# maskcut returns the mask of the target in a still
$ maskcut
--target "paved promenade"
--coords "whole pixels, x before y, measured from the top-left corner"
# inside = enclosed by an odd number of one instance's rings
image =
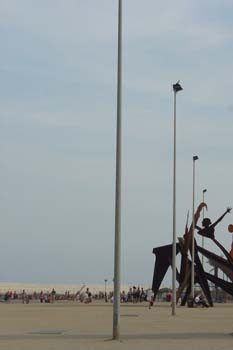
[[[149,309],[147,303],[134,305],[126,304],[121,306],[121,341],[112,341],[112,304],[96,302],[88,305],[72,302],[56,302],[52,304],[41,304],[37,303],[23,304],[13,304],[0,303],[0,350],[71,350],[75,349],[92,350],[118,349],[127,350],[151,349],[156,350],[185,349],[212,350],[227,349],[231,350],[233,346],[233,304],[218,304],[213,308],[196,308],[178,307],[176,316],[171,316],[171,309],[169,305],[164,303]]]

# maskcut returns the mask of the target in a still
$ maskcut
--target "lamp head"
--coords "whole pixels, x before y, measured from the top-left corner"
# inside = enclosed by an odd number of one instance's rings
[[[183,89],[180,84],[179,82],[181,81],[179,81],[175,84],[173,84],[173,91],[176,93],[183,90]]]
[[[207,189],[203,189],[203,191],[201,192],[206,193],[207,191]]]
[[[193,161],[195,161],[199,159],[198,156],[193,156]]]

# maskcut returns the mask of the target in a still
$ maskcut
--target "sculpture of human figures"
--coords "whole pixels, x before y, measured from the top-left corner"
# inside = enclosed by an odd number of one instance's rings
[[[217,220],[212,224],[210,219],[208,218],[204,218],[202,222],[202,226],[204,226],[201,228],[198,226],[197,225],[195,226],[198,231],[196,232],[202,236],[207,237],[213,239],[215,238],[215,234],[214,236],[215,231],[215,227],[224,217],[227,213],[230,213],[232,208],[228,207],[222,216],[220,216],[218,220]]]

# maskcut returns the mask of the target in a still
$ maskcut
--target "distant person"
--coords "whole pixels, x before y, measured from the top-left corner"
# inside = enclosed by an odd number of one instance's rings
[[[121,300],[122,302],[126,302],[127,300],[127,296],[124,290],[121,294]]]
[[[39,296],[40,302],[41,303],[45,302],[44,301],[44,294],[42,290],[41,291]]]
[[[51,294],[51,301],[53,302],[54,301],[56,296],[56,292],[54,288],[53,287]]]
[[[4,299],[6,302],[8,301],[10,297],[9,296],[9,292],[8,290],[5,294]]]
[[[146,295],[146,293],[145,293],[143,288],[141,288],[140,295],[140,302],[145,301]]]
[[[149,302],[149,309],[151,309],[154,304],[154,296],[151,296]]]
[[[205,300],[204,299],[202,295],[203,294],[197,294],[194,298],[194,305],[198,306],[207,307],[207,308],[209,307]]]
[[[92,301],[92,294],[89,290],[88,288],[88,303],[91,303]]]
[[[26,294],[25,290],[23,290],[22,295],[22,303],[24,304],[26,300]]]
[[[92,294],[89,289],[90,288],[86,288],[86,292],[84,294],[84,300],[82,300],[86,303],[91,303],[92,301]]]
[[[128,292],[127,295],[127,300],[128,302],[132,302],[133,300],[133,294],[132,287],[130,287]]]
[[[50,303],[50,294],[48,290],[44,295],[44,299],[45,303]]]
[[[172,300],[172,293],[170,292],[169,291],[166,295],[166,300],[167,302],[171,302]]]
[[[151,309],[154,304],[154,294],[152,290],[150,289],[148,290],[147,291],[146,296],[147,300],[149,303],[149,309]]]

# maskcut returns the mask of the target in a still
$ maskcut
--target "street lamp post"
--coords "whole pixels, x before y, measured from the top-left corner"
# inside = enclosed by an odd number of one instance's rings
[[[107,293],[107,281],[109,280],[106,279],[104,280],[105,284],[105,302],[108,302]]]
[[[203,196],[202,200],[203,198],[203,204],[205,201],[205,194],[207,191],[207,189],[203,189],[202,194],[203,192]],[[204,248],[204,236],[202,236],[202,248]],[[204,210],[205,210],[203,206],[202,214],[202,218],[204,221]],[[202,253],[202,266],[204,266],[204,256]]]
[[[118,0],[118,50],[117,73],[117,119],[116,142],[116,177],[115,200],[115,233],[114,256],[114,286],[113,309],[113,340],[119,340],[120,334],[120,294],[121,256],[121,153],[122,133],[121,129],[122,119],[122,0]]]
[[[192,217],[192,253],[191,272],[191,295],[192,301],[194,298],[194,265],[195,253],[194,240],[195,222],[195,218],[194,214],[195,206],[195,163],[197,159],[198,161],[198,156],[193,156],[193,198]]]
[[[174,140],[173,155],[173,237],[172,256],[172,315],[175,315],[176,307],[176,95],[178,92],[183,90],[179,82],[179,80],[177,83],[173,85],[174,99],[174,135],[173,142]]]

